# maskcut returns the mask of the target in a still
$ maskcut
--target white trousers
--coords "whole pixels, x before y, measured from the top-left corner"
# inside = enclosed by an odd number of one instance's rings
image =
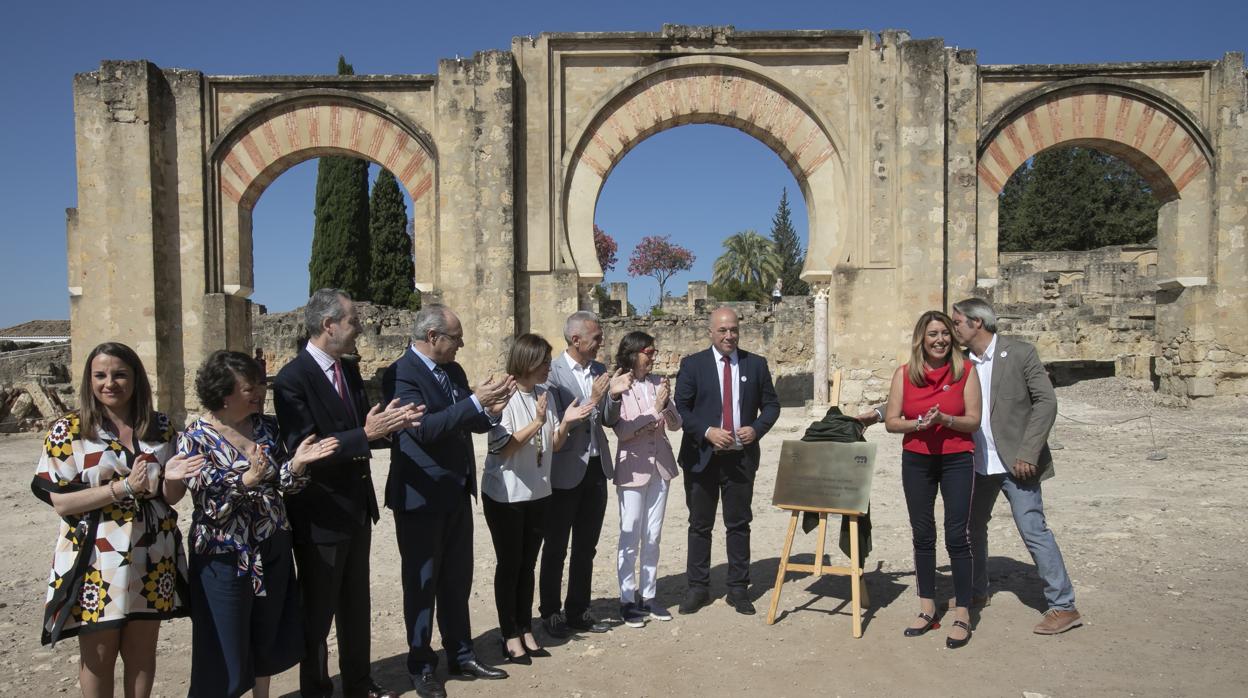
[[[656,475],[643,487],[617,487],[620,512],[620,529],[617,563],[621,602],[625,603],[655,599],[657,590],[657,572],[663,519],[665,512],[669,483]],[[640,581],[641,599],[635,598],[639,587],[637,571],[640,550]]]

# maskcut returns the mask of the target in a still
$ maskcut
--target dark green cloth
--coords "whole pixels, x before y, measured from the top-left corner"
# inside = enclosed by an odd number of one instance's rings
[[[838,407],[832,406],[822,419],[813,423],[808,427],[801,440],[805,442],[840,442],[845,443],[866,441],[863,435],[866,427],[854,417],[842,414]],[[871,521],[868,507],[867,512],[858,519],[860,566],[872,550]],[[842,516],[839,547],[846,556],[850,556],[851,550],[849,535],[849,518]],[[813,512],[804,512],[802,526],[803,532],[808,533],[817,527],[819,515]]]

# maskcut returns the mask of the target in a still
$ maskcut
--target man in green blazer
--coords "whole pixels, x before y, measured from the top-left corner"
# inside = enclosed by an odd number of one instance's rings
[[[988,604],[987,547],[987,525],[999,492],[1005,492],[1017,527],[1044,583],[1048,610],[1033,632],[1045,635],[1057,634],[1083,624],[1075,605],[1074,590],[1054,536],[1044,517],[1041,482],[1054,474],[1047,438],[1057,416],[1056,394],[1034,347],[1026,342],[997,334],[997,318],[992,306],[979,298],[969,298],[951,306],[956,337],[969,351],[983,390],[981,427],[975,434],[975,461],[976,477],[970,522],[973,557],[973,604],[981,606]]]

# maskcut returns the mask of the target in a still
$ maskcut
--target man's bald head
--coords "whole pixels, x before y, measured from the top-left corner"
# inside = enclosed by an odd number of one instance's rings
[[[721,306],[711,313],[708,325],[710,339],[713,345],[722,355],[727,355],[736,350],[739,338],[739,320],[736,311],[726,306]]]

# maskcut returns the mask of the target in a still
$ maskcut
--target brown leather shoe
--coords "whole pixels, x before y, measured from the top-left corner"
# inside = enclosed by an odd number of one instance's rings
[[[1044,635],[1056,635],[1082,625],[1081,617],[1078,611],[1074,609],[1068,610],[1050,609],[1045,612],[1043,620],[1033,628],[1033,633]]]
[[[969,609],[981,609],[991,604],[991,595],[987,596],[973,596]],[[956,598],[949,598],[947,606],[947,610],[951,611],[956,608]]]

